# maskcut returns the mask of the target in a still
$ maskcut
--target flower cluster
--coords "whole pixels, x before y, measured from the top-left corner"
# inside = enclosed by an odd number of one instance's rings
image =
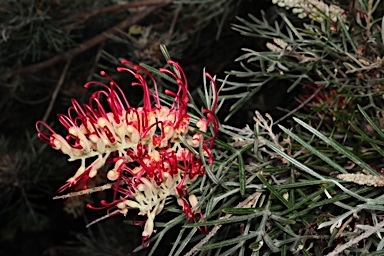
[[[315,20],[322,21],[326,15],[328,17],[334,22],[338,21],[337,20],[337,16],[345,11],[338,6],[333,4],[328,5],[322,1],[316,0],[272,0],[272,4],[276,4],[280,7],[284,7],[287,9],[292,9],[292,12],[298,15],[299,18],[304,18],[308,16]]]
[[[67,115],[59,114],[58,119],[68,132],[65,138],[56,132],[44,122],[40,121],[36,123],[39,139],[68,156],[70,161],[80,160],[81,164],[78,170],[58,191],[59,193],[76,184],[86,183],[83,190],[87,190],[87,185],[89,180],[99,175],[100,168],[107,164],[111,164],[112,168],[106,173],[108,183],[102,186],[100,190],[113,189],[113,198],[109,202],[102,200],[99,207],[87,205],[91,209],[108,209],[108,217],[120,213],[126,215],[129,209],[135,208],[139,210],[139,214],[147,217],[142,235],[143,246],[148,246],[150,237],[154,229],[154,218],[163,208],[167,197],[171,195],[175,196],[182,207],[187,219],[195,221],[197,215],[203,216],[196,208],[197,200],[193,194],[188,195],[187,186],[205,172],[202,160],[188,148],[197,147],[204,149],[202,153],[208,158],[209,163],[213,163],[211,152],[218,130],[219,124],[214,112],[217,105],[217,90],[215,80],[209,74],[205,75],[210,81],[215,94],[211,109],[203,109],[204,116],[199,119],[193,136],[189,136],[190,124],[190,117],[187,111],[188,95],[188,83],[184,72],[177,62],[169,60],[170,69],[162,68],[158,70],[175,80],[178,85],[177,93],[168,90],[164,93],[171,96],[175,99],[170,107],[161,105],[155,78],[143,66],[135,65],[128,61],[122,60],[123,67],[119,67],[117,71],[130,73],[138,80],[131,85],[143,87],[143,106],[135,108],[131,106],[120,88],[114,80],[104,72],[100,73],[110,80],[109,85],[98,82],[89,82],[84,86],[97,85],[104,89],[94,92],[87,103],[82,106],[73,98]],[[210,126],[214,136],[205,139],[202,132],[207,132]],[[155,86],[151,92],[146,80],[147,76]],[[190,146],[183,145],[182,141],[187,141]]]

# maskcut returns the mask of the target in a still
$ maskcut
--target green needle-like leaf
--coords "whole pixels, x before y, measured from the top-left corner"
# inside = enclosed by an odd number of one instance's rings
[[[240,236],[236,238],[226,240],[221,242],[208,245],[200,247],[199,250],[209,250],[217,248],[219,248],[230,245],[235,244],[246,241],[257,236],[258,236],[258,232],[253,232],[247,235],[241,236]]]
[[[316,155],[324,161],[333,167],[337,170],[343,173],[348,173],[347,171],[333,160],[328,157],[324,154],[303,140],[298,136],[293,133],[284,127],[280,125],[279,124],[279,128],[280,128],[287,134],[292,138],[297,141],[307,149],[307,150]]]
[[[380,175],[377,171],[358,157],[351,152],[345,147],[333,139],[325,136],[323,134],[299,119],[294,117],[293,119],[301,125],[306,129],[310,131],[313,134],[318,137],[344,155],[367,171],[374,175]]]

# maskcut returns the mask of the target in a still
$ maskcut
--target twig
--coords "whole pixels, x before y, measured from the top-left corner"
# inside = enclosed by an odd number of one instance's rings
[[[88,19],[93,16],[100,14],[107,13],[124,10],[131,8],[133,8],[145,6],[157,5],[164,4],[164,0],[143,0],[145,1],[132,2],[134,3],[121,4],[110,6],[105,7],[97,10],[93,10],[89,12],[86,12],[74,14],[65,19],[81,19],[82,23]]]
[[[78,47],[68,51],[62,55],[54,57],[48,60],[35,64],[25,67],[19,70],[13,73],[26,74],[30,74],[38,72],[56,64],[57,63],[64,60],[71,59],[83,52],[108,39],[110,34],[118,33],[117,31],[123,30],[141,20],[157,9],[170,3],[173,0],[164,0],[157,5],[149,7],[142,11],[129,17],[121,22],[115,26],[96,36],[86,41],[78,46]]]
[[[90,81],[91,80],[93,75],[95,74],[95,70],[98,64],[102,54],[103,49],[105,42],[103,42],[99,45],[99,49],[98,49],[95,57],[91,68],[88,76],[86,81]]]
[[[60,78],[53,93],[52,94],[50,102],[42,120],[44,122],[46,122],[56,100],[58,94],[65,80],[66,75],[72,60],[71,58],[69,59],[68,59],[66,64],[63,70]]]
[[[118,209],[116,210],[111,213],[109,213],[93,221],[86,225],[87,229],[88,228],[92,225],[96,224],[96,223],[108,218],[115,215],[119,213],[121,211]]]
[[[79,191],[75,192],[73,192],[63,195],[53,197],[54,200],[59,199],[63,199],[71,197],[84,195],[86,194],[90,194],[96,192],[105,191],[103,190],[111,189],[115,183],[110,183],[97,187],[92,188]],[[122,184],[121,182],[120,184]]]
[[[336,238],[340,237],[345,229],[354,218],[354,216],[351,216],[341,227],[337,233],[335,237]]]
[[[14,96],[13,94],[13,97],[15,100],[27,105],[38,105],[43,103],[47,101],[51,98],[51,95],[48,95],[43,98],[36,100],[28,100],[20,98],[16,93]],[[6,102],[8,101],[6,100],[2,100]],[[1,110],[1,105],[0,108]]]
[[[188,252],[184,255],[187,256],[192,256],[195,252],[212,238],[222,226],[223,225],[215,225],[215,226],[206,237],[205,237]],[[241,208],[245,206],[249,206],[249,207],[257,201],[262,194],[263,193],[257,192],[253,193],[255,194],[250,195],[247,199],[242,202],[241,202],[234,208]],[[233,215],[231,214],[226,214],[226,215],[220,218],[221,219],[227,219],[231,217]]]
[[[335,248],[335,250],[325,256],[335,256],[339,255],[342,251],[364,239],[370,236],[376,232],[380,229],[384,227],[384,220],[377,225],[369,230],[368,230],[360,235],[351,240],[344,244]]]
[[[169,29],[165,43],[166,45],[169,44],[170,41],[175,27],[176,23],[182,7],[182,3],[180,3],[175,12],[174,15],[171,25]]]
[[[313,94],[304,101],[297,107],[282,117],[273,123],[275,124],[275,125],[282,121],[291,115],[296,112],[301,108],[303,107],[309,102],[319,93],[322,88],[320,86]]]

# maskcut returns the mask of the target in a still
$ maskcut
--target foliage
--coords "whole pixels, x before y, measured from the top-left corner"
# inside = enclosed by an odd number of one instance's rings
[[[286,114],[279,122],[293,115],[297,116],[289,129],[279,125],[282,134],[274,134],[272,118],[266,119],[256,111],[256,124],[253,130],[249,128],[242,130],[232,128],[230,135],[246,145],[254,144],[251,150],[246,153],[250,154],[249,165],[256,167],[256,172],[245,173],[243,184],[263,184],[259,191],[267,200],[258,202],[256,209],[243,209],[242,214],[256,212],[261,215],[252,218],[255,223],[261,223],[259,227],[245,231],[242,235],[247,238],[233,241],[243,251],[245,240],[257,235],[250,246],[254,255],[276,252],[304,255],[335,255],[341,253],[367,254],[382,250],[380,229],[383,225],[381,188],[361,186],[366,184],[381,186],[379,182],[374,184],[367,180],[374,176],[380,182],[383,152],[382,148],[383,110],[382,64],[383,48],[382,17],[375,12],[380,2],[359,1],[355,9],[340,13],[336,22],[325,15],[322,20],[316,19],[301,24],[289,13],[278,9],[279,19],[272,24],[264,16],[260,19],[250,14],[249,20],[238,18],[241,23],[233,26],[235,30],[246,36],[267,38],[266,51],[243,49],[245,53],[236,60],[242,63],[243,71],[232,71],[228,74],[247,78],[250,82],[229,82],[225,90],[232,91],[247,87],[247,92],[238,95],[227,120],[245,105],[259,89],[272,80],[291,80],[288,92],[294,91],[298,94],[297,106]],[[359,184],[344,183],[336,178],[336,173],[346,174],[350,182],[361,172],[365,174]],[[229,243],[224,241],[203,248],[218,248]],[[268,222],[261,217],[263,211],[270,211]],[[238,189],[242,190],[240,178]],[[242,191],[246,191],[251,187],[247,186]],[[227,99],[232,95],[221,97]],[[262,237],[257,233],[263,231]],[[232,245],[230,251],[237,247]],[[345,179],[343,175],[337,177]]]

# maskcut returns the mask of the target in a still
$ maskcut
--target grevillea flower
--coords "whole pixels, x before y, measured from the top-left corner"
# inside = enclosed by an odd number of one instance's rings
[[[108,183],[102,186],[100,190],[113,189],[113,198],[109,201],[101,200],[100,206],[86,205],[93,209],[107,209],[108,217],[120,213],[126,215],[129,209],[139,209],[139,214],[147,217],[142,235],[143,246],[149,246],[149,238],[154,231],[154,217],[162,211],[167,197],[171,195],[176,197],[186,216],[187,220],[196,220],[197,215],[203,216],[199,210],[194,209],[197,204],[196,196],[189,194],[186,187],[205,172],[202,160],[182,143],[183,138],[193,147],[203,148],[203,154],[209,159],[209,163],[213,163],[211,152],[218,130],[219,125],[215,113],[217,102],[217,92],[215,80],[208,74],[205,75],[210,81],[215,94],[211,109],[202,109],[205,116],[201,117],[195,125],[199,131],[192,136],[187,134],[190,128],[190,117],[187,110],[188,96],[188,83],[185,75],[179,64],[171,60],[167,61],[172,69],[159,68],[159,71],[169,76],[176,81],[178,88],[176,92],[166,90],[165,94],[172,96],[174,100],[170,107],[161,105],[155,79],[148,70],[141,66],[135,65],[128,61],[122,60],[123,67],[119,67],[117,71],[131,73],[137,80],[132,85],[142,87],[144,92],[143,97],[143,105],[136,108],[130,105],[123,92],[113,79],[104,72],[100,73],[110,80],[109,85],[98,82],[88,82],[84,87],[98,86],[103,89],[93,93],[88,103],[81,106],[74,98],[67,115],[59,114],[58,119],[68,132],[65,137],[55,132],[52,128],[42,121],[36,123],[39,139],[68,156],[70,161],[80,160],[80,166],[77,172],[58,190],[59,194],[72,186],[84,183],[84,190],[87,190],[88,181],[98,175],[100,168],[107,164],[111,164],[112,168],[107,172]],[[210,126],[213,133],[212,138],[205,138],[201,132],[207,132]],[[154,89],[150,90],[146,80],[146,76],[153,83]]]

